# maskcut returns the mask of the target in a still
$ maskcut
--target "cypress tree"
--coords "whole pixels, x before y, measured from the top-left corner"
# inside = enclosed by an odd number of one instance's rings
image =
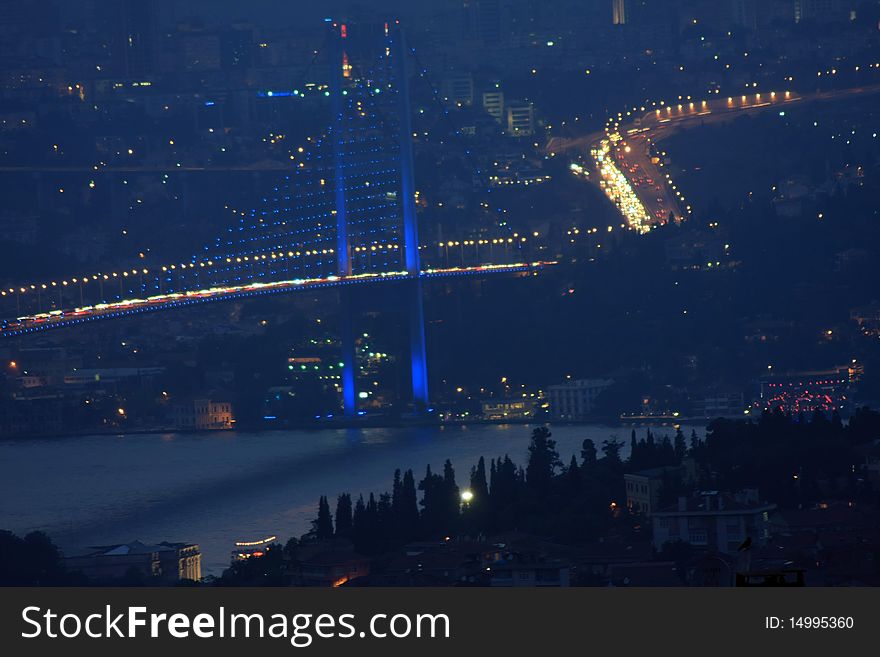
[[[676,460],[680,463],[687,455],[687,448],[684,436],[680,427],[676,431],[674,442],[674,451]]]
[[[485,459],[481,456],[471,475],[470,488],[474,496],[474,500],[476,504],[487,504],[489,497],[489,488],[486,477]]]
[[[312,522],[313,532],[316,538],[320,540],[328,539],[333,537],[333,524],[328,501],[326,496],[321,496],[319,500],[318,513],[317,518]]]
[[[348,538],[352,536],[353,522],[353,513],[351,497],[348,493],[343,493],[338,497],[337,502],[335,518],[336,522],[335,531],[336,536],[342,538]]]
[[[418,498],[412,470],[407,470],[404,474],[402,483],[400,516],[401,540],[408,541],[415,539],[418,534],[419,513],[418,506]]]
[[[549,491],[552,480],[556,470],[561,465],[555,441],[551,439],[551,432],[545,427],[538,427],[533,430],[531,442],[528,449],[529,457],[525,472],[525,478],[529,487],[538,495],[546,495]]]

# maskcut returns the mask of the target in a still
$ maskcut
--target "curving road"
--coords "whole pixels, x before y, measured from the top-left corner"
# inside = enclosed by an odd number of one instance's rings
[[[666,105],[644,113],[625,124],[613,123],[605,132],[596,132],[569,139],[551,138],[545,148],[548,152],[561,153],[589,149],[597,176],[587,177],[600,186],[620,210],[631,229],[645,232],[653,226],[665,224],[671,215],[677,222],[691,213],[691,208],[683,194],[665,170],[662,156],[651,149],[653,145],[684,127],[722,123],[739,117],[794,103],[801,105],[817,102],[828,102],[880,93],[880,84],[799,95],[791,91],[756,93]]]

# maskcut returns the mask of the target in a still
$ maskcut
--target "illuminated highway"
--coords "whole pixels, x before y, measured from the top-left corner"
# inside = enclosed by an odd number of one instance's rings
[[[837,100],[880,93],[880,85],[800,95],[790,91],[754,93],[699,101],[689,99],[671,104],[660,102],[655,109],[640,108],[641,113],[631,112],[625,126],[623,112],[609,120],[604,133],[593,133],[570,139],[552,138],[546,149],[561,153],[589,146],[590,157],[597,176],[583,175],[586,169],[578,165],[571,166],[574,173],[596,183],[621,212],[629,229],[644,233],[671,220],[679,221],[691,213],[691,207],[683,193],[664,166],[664,154],[651,147],[681,128],[695,124],[704,125],[729,121],[744,114],[750,114],[792,103],[802,104]]]
[[[272,294],[298,292],[347,285],[412,280],[417,277],[405,271],[393,272],[290,280],[266,283],[251,283],[237,286],[217,287],[194,291],[157,295],[145,298],[135,298],[119,301],[19,317],[0,321],[0,337],[14,337],[45,330],[66,327],[100,319],[119,318],[147,312],[186,307],[206,302],[248,298]],[[465,267],[439,268],[423,270],[418,277],[425,279],[510,273],[527,274],[557,263],[551,261],[497,265],[493,264]]]

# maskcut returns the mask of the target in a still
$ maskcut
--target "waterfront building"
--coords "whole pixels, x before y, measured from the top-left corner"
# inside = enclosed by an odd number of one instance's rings
[[[587,419],[593,411],[596,400],[601,393],[614,382],[608,379],[581,379],[567,381],[561,384],[553,385],[548,387],[548,396],[552,418],[558,420],[573,420],[577,421]]]
[[[201,577],[201,552],[198,544],[164,542],[153,545],[148,545],[136,540],[129,543],[94,547],[84,554],[64,558],[64,565],[70,572],[82,572],[87,578],[100,580],[127,577],[134,571],[146,579],[165,584],[171,584],[184,580],[200,581]]]
[[[184,430],[216,430],[231,429],[235,423],[230,402],[216,401],[208,399],[196,399],[188,402],[176,404],[172,408],[172,421],[174,428]]]
[[[526,398],[520,399],[493,399],[485,400],[481,402],[483,417],[490,420],[496,420],[531,419],[535,417],[536,403],[536,399]]]

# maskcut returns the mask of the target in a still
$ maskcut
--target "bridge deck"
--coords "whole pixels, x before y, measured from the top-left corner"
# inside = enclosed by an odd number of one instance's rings
[[[3,321],[0,338],[20,336],[51,329],[63,328],[101,319],[114,319],[145,313],[186,307],[203,303],[255,297],[273,294],[299,292],[317,289],[397,281],[414,280],[416,276],[405,271],[376,274],[361,274],[342,277],[338,276],[261,283],[257,282],[238,286],[220,287],[124,300],[68,310],[58,310]],[[423,280],[450,277],[526,272],[538,270],[557,263],[549,261],[498,265],[490,264],[475,266],[423,270],[419,275]]]

